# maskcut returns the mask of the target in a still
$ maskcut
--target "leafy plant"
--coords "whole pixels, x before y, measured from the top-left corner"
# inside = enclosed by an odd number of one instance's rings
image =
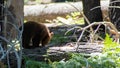
[[[48,64],[44,62],[40,62],[33,60],[32,60],[29,58],[25,56],[23,56],[24,61],[25,65],[25,68],[50,68],[52,67]]]
[[[103,52],[101,53],[94,54],[90,54],[86,55],[86,54],[73,53],[69,54],[71,55],[71,59],[70,59],[66,61],[62,60],[58,62],[50,62],[50,64],[48,64],[40,62],[32,61],[30,60],[26,62],[26,64],[27,68],[31,68],[35,66],[39,68],[119,68],[120,66],[120,52],[119,54],[120,50],[120,45],[112,41],[112,40],[108,34],[106,34],[106,37],[104,43]]]
[[[63,35],[59,34],[55,34],[51,41],[51,43],[57,44],[64,43],[69,40],[68,38]]]
[[[26,68],[51,68],[51,66],[50,65],[45,63],[46,62],[38,62],[33,60],[30,60],[26,61],[26,66],[25,64]]]
[[[120,45],[112,41],[112,40],[108,34],[106,34],[106,37],[104,43],[103,52],[102,53],[98,53],[97,55],[92,54],[88,56],[91,56],[89,58],[85,58],[83,55],[77,54],[71,54],[73,55],[71,59],[65,62],[64,61],[65,67],[66,68],[67,68],[68,65],[68,68],[69,68],[69,65],[77,66],[79,67],[78,68],[86,67],[89,68],[119,68],[120,66],[120,52],[119,54],[120,50],[120,47],[119,49]],[[79,65],[74,65],[74,63],[77,64]],[[73,68],[77,68],[77,67],[73,67]]]
[[[72,25],[77,24],[81,25],[84,24],[84,19],[80,13],[81,12],[72,12],[71,14],[67,15],[66,14],[66,18],[62,17],[58,17],[52,21],[47,20],[47,22],[52,22],[53,23],[54,22],[58,24],[56,25]]]
[[[118,46],[120,45],[115,42],[114,43],[111,37],[110,39],[110,37],[107,33],[106,36],[104,43],[104,47],[103,52],[110,51],[111,51],[111,49],[116,49],[117,45]],[[113,51],[114,50],[112,50],[112,51]]]

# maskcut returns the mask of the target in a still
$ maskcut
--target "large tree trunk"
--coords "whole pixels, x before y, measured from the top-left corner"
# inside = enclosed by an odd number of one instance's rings
[[[84,12],[84,14],[88,20],[88,21],[85,19],[85,26],[91,23],[93,23],[93,22],[100,22],[100,21],[103,21],[103,17],[102,17],[102,11],[101,11],[101,8],[96,8],[97,7],[100,6],[100,0],[82,0],[83,3],[83,12]],[[104,25],[101,25],[98,32],[104,38],[105,34],[104,32],[105,32],[105,28]],[[93,26],[92,28],[93,28],[94,31],[97,28],[97,26]],[[87,33],[88,36],[88,33]],[[88,21],[90,21],[88,22]]]
[[[120,8],[116,8],[114,7],[115,8],[110,8],[109,13],[111,22],[115,25],[118,30],[120,31]],[[119,6],[120,7],[120,1],[118,0],[110,0],[110,6]]]
[[[24,8],[23,10],[24,5],[24,1],[22,0],[14,0],[10,1],[7,1],[8,7],[8,12],[5,13],[8,14],[7,17],[6,30],[11,36],[7,35],[7,32],[6,34],[7,38],[11,38],[11,40],[13,40],[17,38],[19,32],[18,32],[17,27],[19,29],[19,27],[23,24],[24,20],[24,11],[23,13]],[[17,28],[13,27],[16,26]],[[12,24],[12,25],[11,26],[11,24]],[[13,25],[14,25],[15,26],[13,26]]]
[[[3,6],[1,5],[4,5],[4,0],[0,0],[0,31],[0,35],[2,35],[2,26],[3,22],[2,24],[1,20],[3,20]]]
[[[3,51],[7,51],[4,53],[7,53],[7,57],[6,55],[3,57],[3,59],[6,65],[10,68],[21,68],[21,62],[22,54],[22,50],[21,52],[22,47],[20,45],[20,52],[19,52],[15,50],[16,48],[15,46],[21,43],[21,37],[22,33],[19,29],[19,28],[23,23],[24,19],[22,18],[24,18],[23,9],[24,4],[23,0],[4,0],[5,4],[4,2],[4,12],[3,16],[4,14],[3,18],[5,19],[2,19],[4,25],[3,30],[4,30],[3,33],[4,37],[2,38],[5,38],[1,40],[3,40],[7,43],[7,47],[6,50]],[[14,55],[16,57],[11,61],[11,59],[13,57],[10,57]],[[8,57],[10,59],[4,59],[4,58]],[[17,62],[13,63],[12,61],[14,60]],[[17,65],[13,67],[12,65],[14,65],[12,64]],[[16,42],[12,42],[14,41],[18,41],[18,43]],[[13,53],[15,54],[11,54],[12,53]],[[1,54],[0,56],[2,56]],[[8,63],[10,64],[7,64]]]
[[[3,36],[3,24],[2,20],[4,19],[4,13],[3,8],[4,4],[4,0],[0,0],[0,36]],[[0,44],[4,45],[2,44],[4,44],[2,39],[0,39]],[[3,47],[4,47],[4,46],[3,45]]]
[[[102,18],[102,12],[101,12],[101,8],[93,9],[94,8],[98,6],[100,6],[100,0],[82,0],[83,3],[83,11],[85,15],[88,19],[90,21],[90,23],[93,23],[93,22],[100,22],[100,21],[103,21],[103,18]],[[87,24],[86,20],[85,23]],[[93,10],[92,9],[93,9]]]

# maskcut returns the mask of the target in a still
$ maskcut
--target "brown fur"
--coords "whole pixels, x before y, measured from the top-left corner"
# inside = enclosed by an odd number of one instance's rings
[[[41,44],[41,46],[46,46],[44,45],[48,44],[52,37],[53,33],[54,32],[50,32],[48,28],[48,26],[47,28],[44,24],[31,21],[27,21],[29,22],[24,23],[24,25],[22,37],[22,44],[23,48],[29,48],[27,49],[32,48],[39,47],[40,42]],[[32,40],[32,45],[30,45],[30,43]]]

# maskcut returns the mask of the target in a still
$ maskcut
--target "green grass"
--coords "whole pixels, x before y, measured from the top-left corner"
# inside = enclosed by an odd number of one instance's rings
[[[55,34],[51,40],[51,43],[55,44],[59,44],[58,45],[62,43],[64,43],[70,40],[66,37],[64,36],[66,35],[59,34]]]

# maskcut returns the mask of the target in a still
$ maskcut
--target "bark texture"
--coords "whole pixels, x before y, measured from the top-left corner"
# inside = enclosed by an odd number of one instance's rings
[[[83,11],[85,15],[88,19],[90,22],[91,23],[96,22],[103,21],[102,13],[101,8],[97,8],[95,7],[100,6],[100,0],[95,1],[97,0],[82,0],[83,4]],[[86,19],[85,22],[87,25]],[[95,8],[97,9],[94,9]]]

